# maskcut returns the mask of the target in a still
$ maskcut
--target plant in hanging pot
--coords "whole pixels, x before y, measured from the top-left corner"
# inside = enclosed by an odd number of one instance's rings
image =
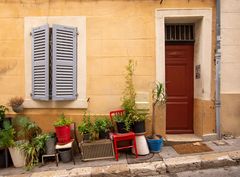
[[[71,123],[72,125],[72,121],[68,118],[66,118],[64,114],[61,114],[58,121],[54,123],[56,134],[58,142],[58,143],[65,144],[70,142],[71,141],[71,137],[70,132],[71,134],[70,127]]]
[[[152,132],[151,136],[148,136],[147,139],[148,145],[151,152],[160,152],[161,148],[163,145],[163,140],[161,135],[156,134],[155,129],[155,116],[156,106],[164,105],[166,102],[166,95],[163,84],[158,82],[159,83],[155,83],[155,85],[152,91],[152,97],[153,101],[152,106]]]
[[[9,102],[9,106],[11,106],[13,111],[16,113],[18,113],[22,112],[24,108],[23,105],[24,99],[21,97],[14,97],[10,99]]]
[[[93,124],[92,124],[90,119],[90,115],[86,115],[86,113],[84,113],[83,118],[83,119],[82,123],[78,126],[78,130],[81,135],[83,135],[83,141],[88,141],[93,139]]]
[[[109,133],[111,130],[113,126],[112,127],[112,122],[108,119],[110,118],[103,117],[105,118],[97,118],[94,123],[94,131],[99,134],[99,139],[105,139],[109,137]]]

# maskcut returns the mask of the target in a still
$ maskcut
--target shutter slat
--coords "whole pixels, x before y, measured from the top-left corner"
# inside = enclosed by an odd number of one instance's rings
[[[52,80],[53,92],[52,99],[55,100],[75,100],[76,98],[77,91],[76,74],[76,67],[77,63],[76,59],[77,55],[76,50],[77,52],[77,29],[73,27],[69,27],[58,25],[53,25],[53,61],[52,63],[53,67]]]
[[[32,98],[35,100],[49,100],[49,27],[48,25],[44,25],[36,28],[33,28],[32,33]]]

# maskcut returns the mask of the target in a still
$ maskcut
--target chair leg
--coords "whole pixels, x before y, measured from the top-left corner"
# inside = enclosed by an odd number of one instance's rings
[[[56,166],[58,167],[59,158],[58,157],[58,153],[55,153]]]
[[[72,159],[74,163],[75,166],[75,161],[73,153],[73,148],[71,148],[71,151]]]
[[[115,157],[118,162],[118,155],[117,142],[118,141],[114,140],[114,145]]]
[[[134,136],[133,143],[135,144],[133,144],[135,152],[136,159],[137,157],[138,159],[138,155],[136,143],[136,138]]]

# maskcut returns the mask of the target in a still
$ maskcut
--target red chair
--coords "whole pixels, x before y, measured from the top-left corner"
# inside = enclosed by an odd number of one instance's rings
[[[111,133],[111,136],[109,137],[112,137],[114,144],[115,157],[118,162],[118,150],[124,149],[131,148],[133,147],[135,151],[136,159],[138,156],[136,144],[136,142],[135,133],[133,132],[129,132],[127,133],[120,134],[116,133]],[[126,112],[123,110],[117,110],[115,111],[111,111],[110,114],[110,118],[113,123],[113,117],[117,115],[122,115]],[[117,143],[121,141],[125,141],[127,140],[132,140],[132,145],[128,146],[126,146],[118,147],[118,144]]]

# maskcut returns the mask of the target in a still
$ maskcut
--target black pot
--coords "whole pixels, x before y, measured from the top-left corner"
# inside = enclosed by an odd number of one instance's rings
[[[144,133],[145,131],[145,121],[140,121],[138,122],[134,122],[133,125],[133,129],[134,133]]]
[[[102,131],[100,131],[99,134],[99,139],[107,139],[109,136],[108,132]]]
[[[11,157],[9,152],[8,149],[8,148],[4,149],[1,149],[0,152],[0,168],[5,168],[9,167],[12,163]]]
[[[126,131],[125,123],[123,122],[117,122],[116,125],[117,125],[117,129],[118,133],[126,133],[129,131]]]
[[[91,134],[89,133],[85,134],[83,134],[83,141],[90,141],[91,137]]]
[[[46,142],[46,153],[47,155],[54,154],[55,154],[56,150],[55,151],[56,138],[49,138]]]

